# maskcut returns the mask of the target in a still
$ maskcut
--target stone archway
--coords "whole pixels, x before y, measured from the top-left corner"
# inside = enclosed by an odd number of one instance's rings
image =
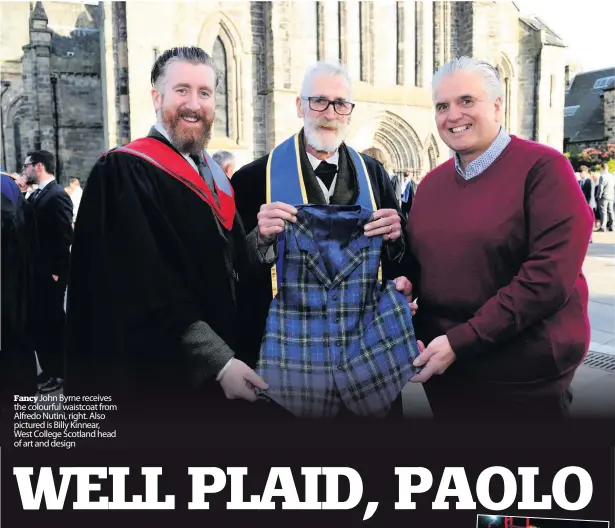
[[[425,151],[426,157],[423,157],[429,166],[425,168],[425,172],[433,170],[437,166],[440,155],[440,150],[438,146],[437,142],[433,134],[430,134],[425,142]]]
[[[502,124],[509,133],[515,133],[515,114],[516,102],[515,98],[516,94],[513,88],[514,84],[515,72],[512,63],[506,54],[502,53],[500,60],[496,68],[499,72],[502,85],[503,95],[503,103]]]
[[[23,95],[18,95],[8,106],[4,116],[4,137],[6,149],[5,155],[7,167],[6,168],[12,172],[21,172],[21,165],[25,158],[26,153],[36,147],[33,132],[35,128],[31,120],[32,110],[31,106],[25,103],[25,99]]]
[[[399,116],[389,111],[383,111],[365,117],[359,124],[353,125],[347,139],[349,145],[361,151],[371,147],[377,148],[385,152],[390,161],[390,172],[403,175],[408,171],[412,174],[420,174],[423,168],[421,157],[423,149],[421,141],[412,126]]]
[[[382,145],[390,156],[392,165],[392,171],[396,173],[404,173],[408,170],[417,174],[422,172],[422,165],[420,153],[422,150],[422,146],[418,136],[410,124],[403,119],[392,112],[386,111],[379,115],[379,122],[374,134],[374,141]]]

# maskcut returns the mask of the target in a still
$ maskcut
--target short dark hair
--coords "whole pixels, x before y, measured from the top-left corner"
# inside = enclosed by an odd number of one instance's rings
[[[27,156],[30,157],[32,164],[35,165],[42,162],[46,172],[51,175],[55,175],[55,158],[53,154],[47,151],[43,150],[39,150],[35,151],[27,152]]]
[[[194,64],[204,64],[209,66],[214,70],[215,76],[215,88],[217,87],[219,79],[219,72],[212,57],[199,47],[194,46],[186,47],[175,47],[165,51],[157,58],[152,68],[151,75],[151,86],[157,89],[157,83],[159,79],[164,76],[169,63],[176,61],[183,61],[190,62]]]

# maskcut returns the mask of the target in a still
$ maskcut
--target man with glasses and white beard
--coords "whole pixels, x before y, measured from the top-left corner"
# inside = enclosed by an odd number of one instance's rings
[[[409,292],[409,282],[399,274],[400,263],[405,251],[405,226],[390,179],[381,163],[364,154],[358,154],[345,145],[344,140],[347,134],[355,105],[352,101],[351,83],[344,66],[338,63],[319,62],[307,71],[303,81],[300,94],[296,99],[296,111],[304,126],[300,131],[276,147],[279,162],[271,164],[271,153],[243,167],[235,173],[232,180],[237,206],[247,233],[257,229],[260,251],[270,260],[273,255],[277,255],[277,236],[284,231],[284,221],[295,222],[297,210],[293,205],[277,201],[269,202],[268,178],[279,175],[281,180],[293,178],[292,174],[299,174],[306,204],[350,205],[358,203],[360,183],[369,181],[376,207],[372,221],[365,225],[366,236],[384,236],[383,278],[395,279],[398,290]],[[239,290],[240,305],[250,312],[242,318],[247,326],[243,329],[246,357],[257,361],[270,305],[273,297],[271,270],[267,270],[257,280],[243,282]],[[400,400],[394,408],[401,413]]]

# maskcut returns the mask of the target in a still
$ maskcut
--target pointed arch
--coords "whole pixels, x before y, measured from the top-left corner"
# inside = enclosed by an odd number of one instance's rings
[[[502,53],[498,64],[496,68],[500,74],[503,91],[503,124],[505,129],[510,132],[513,123],[512,118],[513,101],[512,94],[513,81],[515,74],[512,63],[506,54]]]
[[[514,70],[512,63],[506,53],[502,53],[500,63],[501,73],[512,78],[516,76]]]
[[[211,14],[204,23],[199,34],[198,40],[199,46],[206,50],[212,50],[215,39],[219,36],[222,38],[225,45],[230,44],[232,48],[232,54],[240,54],[244,48],[243,41],[240,33],[230,18],[224,12],[218,11]]]
[[[234,143],[240,143],[244,138],[243,105],[243,98],[241,94],[243,71],[242,63],[243,49],[243,42],[239,32],[231,20],[223,12],[216,12],[209,17],[203,25],[198,40],[198,45],[209,52],[216,61],[216,65],[219,72],[216,109],[217,118],[214,127],[214,136],[228,138]]]
[[[218,82],[215,106],[215,114],[214,135],[221,137],[229,137],[229,113],[228,94],[227,71],[227,60],[226,49],[219,35],[213,44],[212,56],[216,64],[218,72]]]
[[[32,134],[36,128],[31,122],[30,118],[33,110],[32,105],[25,103],[25,97],[21,94],[15,97],[7,106],[5,113],[4,133],[6,146],[12,145],[14,148],[7,148],[5,155],[8,171],[11,166],[15,172],[21,172],[21,165],[24,160],[25,154],[32,146],[28,132]]]
[[[433,134],[429,134],[429,135],[425,142],[425,147],[426,157],[429,164],[428,171],[433,170],[437,166],[440,155],[440,150],[438,146],[437,142]]]

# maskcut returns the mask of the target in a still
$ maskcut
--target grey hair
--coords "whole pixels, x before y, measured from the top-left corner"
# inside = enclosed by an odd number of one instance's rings
[[[215,162],[222,168],[229,163],[234,163],[235,157],[231,152],[222,150],[223,151],[217,151],[212,157]]]
[[[433,77],[432,84],[432,99],[435,104],[436,92],[440,82],[443,78],[456,72],[461,71],[480,73],[483,78],[486,92],[491,99],[495,101],[498,98],[504,99],[504,93],[503,88],[498,70],[488,63],[467,56],[463,56],[453,60],[439,68]]]
[[[344,78],[348,86],[349,95],[348,98],[352,103],[352,91],[351,80],[346,68],[341,62],[319,61],[307,69],[303,79],[300,95],[302,97],[308,97],[314,95],[309,92],[315,78],[320,75],[328,75],[333,76],[338,75]]]
[[[193,64],[204,64],[211,67],[215,74],[215,84],[214,89],[217,88],[219,80],[219,72],[212,57],[202,49],[195,46],[177,47],[167,50],[157,58],[152,68],[151,75],[151,83],[154,88],[160,92],[165,79],[167,70],[170,64],[174,62],[181,61],[189,62]]]

